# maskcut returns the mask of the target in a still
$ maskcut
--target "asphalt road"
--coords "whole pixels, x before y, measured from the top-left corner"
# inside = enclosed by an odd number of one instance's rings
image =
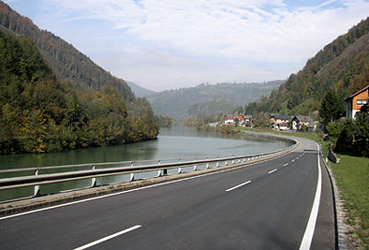
[[[182,249],[309,249],[335,249],[335,231],[332,191],[328,175],[322,164],[319,172],[317,148],[316,144],[303,139],[301,147],[289,154],[269,161],[238,168],[123,192],[111,195],[14,216],[0,218],[0,249]],[[319,208],[317,215],[317,222],[307,227],[311,214],[318,187],[321,186],[321,195],[315,204]],[[321,185],[317,185],[319,180],[321,171]],[[308,240],[311,233],[312,241]]]

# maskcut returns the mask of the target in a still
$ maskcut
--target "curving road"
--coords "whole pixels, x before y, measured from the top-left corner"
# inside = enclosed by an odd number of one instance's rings
[[[301,139],[300,147],[287,155],[268,161],[246,166],[137,189],[17,215],[0,218],[0,249],[285,249],[335,249],[336,244],[333,202],[331,186],[328,175],[318,155],[318,147],[313,141]]]

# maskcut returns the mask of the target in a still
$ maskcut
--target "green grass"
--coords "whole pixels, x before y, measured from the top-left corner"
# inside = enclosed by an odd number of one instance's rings
[[[345,202],[344,208],[346,212],[346,222],[350,227],[351,238],[354,240],[358,237],[359,241],[356,242],[366,249],[369,249],[369,159],[344,155],[339,155],[340,161],[338,164],[332,164],[333,171],[341,197]]]

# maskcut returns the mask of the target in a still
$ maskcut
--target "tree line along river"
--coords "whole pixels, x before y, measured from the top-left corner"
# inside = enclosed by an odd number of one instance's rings
[[[289,142],[263,138],[238,135],[234,136],[211,132],[206,132],[198,131],[192,128],[181,126],[174,126],[171,128],[162,128],[157,139],[138,143],[98,148],[81,149],[57,153],[16,155],[4,155],[0,156],[0,169],[24,168],[65,165],[91,163],[114,162],[131,161],[155,159],[177,159],[183,161],[197,159],[255,154],[275,151],[290,146]],[[49,193],[59,189],[67,190],[84,186],[88,186],[89,179],[77,182],[70,182],[49,185],[45,188],[42,187],[43,193]],[[32,188],[23,188],[15,190],[0,191],[0,201],[32,195]],[[127,178],[105,177],[100,183],[123,181],[129,180]],[[15,175],[1,174],[0,178],[11,177]],[[17,173],[17,175],[28,175],[31,173]]]

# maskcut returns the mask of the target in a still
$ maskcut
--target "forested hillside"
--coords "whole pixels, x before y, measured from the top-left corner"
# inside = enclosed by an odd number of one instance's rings
[[[48,32],[41,31],[28,19],[20,16],[3,3],[0,2],[0,140],[0,154],[53,152],[62,150],[96,146],[101,146],[134,142],[156,138],[158,131],[158,126],[150,104],[145,98],[136,98],[124,81],[118,79],[103,70],[86,57],[64,41]]]
[[[232,113],[239,106],[243,106],[248,103],[259,99],[278,87],[284,81],[271,81],[273,82],[261,83],[224,83],[213,85],[205,84],[201,84],[195,87],[188,88],[184,88],[156,93],[147,97],[151,104],[156,114],[161,115],[170,116],[177,120],[183,120],[184,116],[198,117],[199,116],[215,116],[221,114],[221,113],[226,114]]]
[[[349,30],[347,34],[340,36],[331,43],[327,45],[312,58],[307,62],[305,67],[296,74],[291,74],[287,81],[271,93],[270,97],[264,97],[260,101],[249,104],[246,110],[247,113],[257,113],[261,112],[276,113],[295,115],[309,115],[318,110],[325,95],[330,91],[336,92],[343,106],[344,104],[344,99],[369,84],[369,18]]]
[[[122,95],[126,101],[131,101],[134,97],[126,82],[113,76],[97,65],[89,58],[73,47],[73,46],[62,39],[44,30],[40,30],[29,18],[21,16],[0,0],[0,26],[2,26],[8,30],[15,32],[17,34],[29,37],[39,49],[41,53],[56,76],[61,81],[68,81],[83,89],[90,88],[99,89],[107,83],[115,87]]]

